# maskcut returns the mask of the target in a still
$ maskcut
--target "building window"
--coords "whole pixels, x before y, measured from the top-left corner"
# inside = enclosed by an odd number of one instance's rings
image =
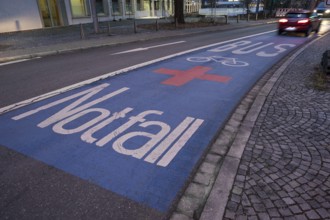
[[[108,14],[108,10],[106,9],[108,9],[107,5],[107,1],[105,0],[96,0],[95,3],[95,4],[97,15],[102,16],[103,14],[103,16]]]
[[[137,10],[140,11],[146,11],[150,10],[150,8],[151,0],[137,0],[136,2],[137,6]]]
[[[158,0],[155,0],[154,3],[154,10],[160,10],[160,5]]]
[[[126,0],[125,4],[126,6],[126,14],[128,15],[132,15],[133,13],[133,5],[131,0]]]
[[[142,0],[137,0],[136,2],[137,6],[137,10],[139,11],[143,11],[144,9],[144,1]]]
[[[112,11],[113,15],[121,15],[121,8],[119,0],[112,0]]]
[[[89,8],[88,0],[70,0],[71,8],[72,12],[72,16],[75,17],[83,17],[88,16],[90,15]]]
[[[45,27],[52,27],[61,25],[61,21],[57,5],[55,0],[38,0],[38,3],[44,26]]]

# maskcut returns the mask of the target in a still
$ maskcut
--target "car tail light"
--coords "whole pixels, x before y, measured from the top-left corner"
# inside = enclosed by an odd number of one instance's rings
[[[279,20],[280,23],[284,23],[288,22],[288,19],[283,18]]]
[[[304,20],[299,20],[298,23],[301,24],[305,24],[309,22],[309,20],[307,19],[302,19]]]

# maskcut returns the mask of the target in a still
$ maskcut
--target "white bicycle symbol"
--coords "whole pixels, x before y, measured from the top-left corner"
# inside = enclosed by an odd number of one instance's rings
[[[228,66],[237,67],[241,67],[248,66],[249,64],[249,63],[242,61],[238,61],[237,58],[233,58],[218,56],[211,56],[209,57],[191,57],[187,58],[188,61],[193,62],[203,62],[214,61],[222,64]]]

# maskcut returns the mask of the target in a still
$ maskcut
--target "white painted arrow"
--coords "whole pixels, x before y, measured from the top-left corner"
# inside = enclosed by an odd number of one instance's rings
[[[167,46],[171,45],[178,44],[186,42],[187,41],[177,41],[179,42],[174,42],[170,43],[157,45],[148,47],[140,48],[138,48],[130,50],[120,52],[112,54],[112,55],[123,54],[127,53],[136,52],[148,50],[154,48]]]

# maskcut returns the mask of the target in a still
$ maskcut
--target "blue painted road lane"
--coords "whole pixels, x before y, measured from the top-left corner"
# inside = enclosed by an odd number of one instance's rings
[[[279,37],[271,33],[256,37],[237,40],[177,57],[88,85],[21,108],[4,114],[0,116],[0,144],[69,173],[96,184],[118,194],[163,212],[168,211],[172,203],[187,180],[197,162],[229,115],[245,94],[264,73],[268,69],[290,51],[307,40],[303,37]]]

